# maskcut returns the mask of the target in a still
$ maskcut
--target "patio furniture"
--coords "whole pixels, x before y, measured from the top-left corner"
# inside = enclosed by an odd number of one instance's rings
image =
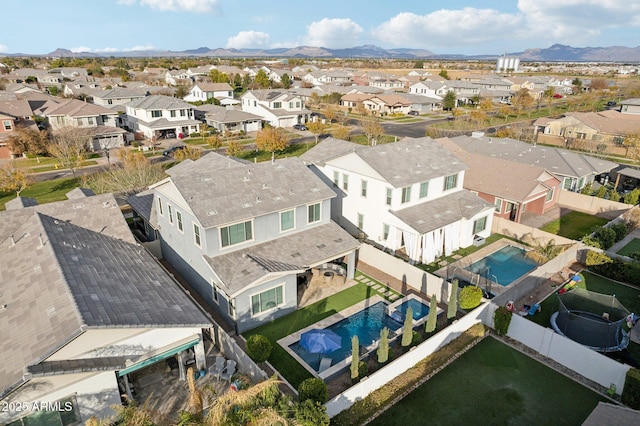
[[[332,359],[327,357],[322,357],[320,361],[318,372],[322,372],[326,370],[330,367],[332,363]]]
[[[237,365],[236,361],[232,360],[228,360],[226,364],[226,366],[223,371],[219,376],[218,379],[221,379],[226,381],[230,381],[231,378],[236,371],[236,365]]]
[[[220,374],[224,371],[226,360],[223,356],[216,356],[215,363],[209,367],[209,373],[217,378],[218,378]]]
[[[539,304],[537,303],[536,303],[532,305],[528,312],[528,315],[532,316],[533,315],[541,309]]]

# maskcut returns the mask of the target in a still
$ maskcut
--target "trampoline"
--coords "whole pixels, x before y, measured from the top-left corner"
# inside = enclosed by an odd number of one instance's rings
[[[559,311],[552,315],[550,321],[554,331],[578,343],[600,352],[613,352],[621,350],[627,347],[629,343],[629,336],[623,327],[629,314],[628,310],[613,296],[593,292],[580,288],[575,288],[570,291],[557,295],[559,299]]]

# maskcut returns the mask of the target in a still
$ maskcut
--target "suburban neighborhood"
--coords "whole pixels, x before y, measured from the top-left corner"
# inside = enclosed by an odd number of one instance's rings
[[[71,55],[60,49],[47,55],[0,54],[0,358],[0,425],[196,425],[249,424],[300,425],[484,424],[636,425],[640,417],[640,65],[615,61],[529,60],[511,53],[488,58],[356,56],[350,51],[332,58],[303,45],[295,54],[242,56],[233,48],[154,56]]]

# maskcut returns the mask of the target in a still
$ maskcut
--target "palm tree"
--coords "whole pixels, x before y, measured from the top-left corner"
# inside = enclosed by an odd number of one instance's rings
[[[556,245],[554,239],[551,239],[544,244],[536,240],[532,249],[526,252],[526,255],[538,263],[543,264],[555,257],[563,251],[564,251],[565,247],[564,245]]]

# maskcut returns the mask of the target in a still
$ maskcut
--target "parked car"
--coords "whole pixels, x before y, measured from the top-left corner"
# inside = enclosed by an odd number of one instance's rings
[[[173,131],[168,131],[164,133],[163,137],[166,139],[175,139],[176,137],[176,133]]]
[[[307,127],[305,125],[301,124],[296,124],[292,127],[296,130],[302,131],[306,131],[307,129]]]
[[[608,102],[607,102],[606,106],[610,107],[615,106],[618,104],[614,101],[610,101]]]
[[[419,115],[419,112],[417,111],[411,110],[413,111],[410,111],[407,113],[408,115],[417,116]]]
[[[173,156],[176,151],[184,149],[186,147],[183,145],[175,145],[177,146],[173,146],[163,151],[163,156]]]

